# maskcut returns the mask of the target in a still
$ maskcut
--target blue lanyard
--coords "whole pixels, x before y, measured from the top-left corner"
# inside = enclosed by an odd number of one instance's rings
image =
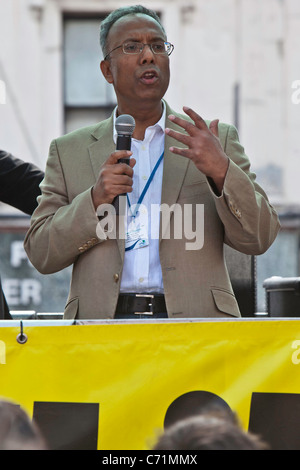
[[[132,216],[135,217],[137,212],[138,212],[139,208],[150,185],[159,166],[161,161],[162,161],[164,155],[164,151],[163,151],[156,164],[152,171],[152,172],[140,196],[136,205],[136,210],[135,208],[134,215],[132,212]],[[131,204],[127,193],[127,199],[129,207],[130,208],[131,208]]]

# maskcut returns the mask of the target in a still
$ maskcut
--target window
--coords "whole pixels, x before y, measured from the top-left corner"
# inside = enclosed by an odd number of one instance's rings
[[[115,94],[112,85],[108,84],[102,75],[99,64],[103,57],[99,42],[99,31],[101,18],[75,18],[65,17],[64,22],[64,98],[65,120],[65,132],[69,132],[75,129],[101,121],[109,116],[116,103]]]

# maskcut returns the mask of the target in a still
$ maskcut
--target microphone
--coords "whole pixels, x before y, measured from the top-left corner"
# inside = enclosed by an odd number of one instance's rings
[[[117,137],[116,150],[131,150],[131,138],[135,128],[135,121],[132,115],[124,114],[117,117],[115,124],[115,128],[117,132]],[[118,215],[120,210],[119,204],[120,200],[119,201],[120,196],[126,196],[126,194],[121,194],[114,199],[113,204],[116,210],[116,214]],[[124,158],[119,159],[118,163],[124,163],[128,164],[130,157]]]
[[[135,127],[135,121],[132,115],[124,114],[117,117],[115,125],[115,128],[117,132],[117,139],[116,150],[131,150],[131,137],[134,131]],[[124,159],[120,159],[119,162],[124,163],[128,163],[128,158]]]

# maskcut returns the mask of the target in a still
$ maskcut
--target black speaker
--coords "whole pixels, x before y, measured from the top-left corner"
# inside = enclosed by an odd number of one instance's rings
[[[300,317],[300,277],[289,277],[285,278],[283,277],[276,276],[266,279],[263,283],[266,293],[266,302],[268,315],[271,317]]]

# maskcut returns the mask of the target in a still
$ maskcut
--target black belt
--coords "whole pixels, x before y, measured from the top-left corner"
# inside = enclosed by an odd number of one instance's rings
[[[119,297],[116,309],[116,314],[141,314],[152,315],[156,313],[167,313],[165,298],[163,294],[120,294]]]

